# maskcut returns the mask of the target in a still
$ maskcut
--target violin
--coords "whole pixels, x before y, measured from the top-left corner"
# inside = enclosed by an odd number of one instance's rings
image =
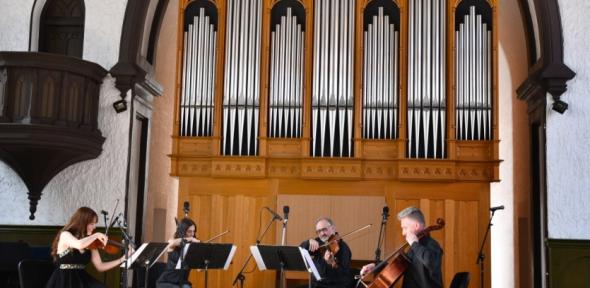
[[[330,251],[333,254],[337,254],[340,249],[339,239],[340,241],[342,239],[338,233],[336,232],[335,234],[331,235],[327,241],[323,244],[319,246],[317,252],[321,255],[325,254],[326,251]]]
[[[335,254],[339,251],[340,247],[339,246],[339,240],[343,239],[343,238],[353,234],[359,232],[372,226],[372,224],[367,224],[367,225],[352,231],[341,236],[337,233],[334,234],[330,236],[328,240],[323,244],[319,246],[317,251],[318,251],[322,254],[323,254],[328,250]]]
[[[104,251],[109,254],[119,254],[124,247],[125,246],[121,243],[113,240],[108,240],[106,245],[105,245],[98,239],[97,239],[91,243],[87,248],[88,249],[100,249]]]
[[[375,267],[372,271],[379,271],[377,275],[375,276],[373,282],[367,288],[390,288],[398,281],[405,272],[410,263],[410,262],[404,250],[410,245],[407,242],[394,252],[385,258],[385,260]],[[418,240],[429,234],[430,231],[438,230],[444,228],[445,222],[442,218],[438,218],[436,222],[438,224],[427,227],[417,234]]]

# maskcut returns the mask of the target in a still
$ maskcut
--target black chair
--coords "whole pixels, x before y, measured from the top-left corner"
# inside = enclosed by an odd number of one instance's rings
[[[47,283],[51,275],[55,268],[53,262],[49,260],[29,259],[24,259],[19,262],[18,267],[19,280],[20,284],[20,288],[43,288]]]
[[[0,242],[0,287],[7,288],[15,288],[19,287],[18,280],[18,264],[22,259],[30,258],[30,248],[28,244],[23,242]]]
[[[147,287],[145,285],[145,269],[139,268],[135,269],[135,276],[133,286],[139,288],[152,288],[156,287],[155,283],[160,276],[164,271],[166,267],[166,263],[161,262],[157,262],[149,269],[148,282]]]
[[[454,276],[450,285],[450,288],[467,288],[470,280],[470,273],[468,272],[459,272],[454,275]]]

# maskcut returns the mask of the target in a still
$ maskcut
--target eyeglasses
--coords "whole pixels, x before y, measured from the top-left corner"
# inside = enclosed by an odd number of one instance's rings
[[[319,234],[323,232],[325,232],[323,233],[327,232],[330,227],[332,227],[332,225],[329,225],[329,226],[322,228],[316,230],[316,233]]]

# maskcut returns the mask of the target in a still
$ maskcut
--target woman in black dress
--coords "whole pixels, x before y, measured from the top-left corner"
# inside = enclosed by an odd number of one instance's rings
[[[99,252],[95,249],[89,249],[88,247],[97,240],[106,245],[108,239],[106,235],[98,232],[94,233],[98,217],[96,213],[91,209],[87,207],[80,207],[70,219],[67,225],[60,230],[54,240],[52,246],[52,255],[56,264],[56,269],[53,273],[46,286],[48,288],[102,288],[106,286],[89,275],[85,270],[86,265],[91,261],[96,269],[101,272],[115,267],[119,265],[124,261],[125,256],[115,260],[107,262],[102,262]]]
[[[196,232],[196,224],[190,218],[183,218],[179,223],[173,239],[169,240],[167,264],[165,270],[158,279],[156,285],[157,288],[188,288],[192,287],[190,282],[188,280],[190,269],[183,267],[180,269],[175,269],[180,257],[182,244],[195,243],[201,242],[195,238]]]

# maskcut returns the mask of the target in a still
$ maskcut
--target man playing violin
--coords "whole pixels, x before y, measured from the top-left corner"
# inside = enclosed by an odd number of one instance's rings
[[[410,247],[408,254],[409,264],[405,272],[402,288],[435,288],[442,287],[442,277],[441,264],[443,252],[438,242],[426,234],[419,239],[417,235],[425,229],[425,222],[423,213],[417,207],[408,207],[401,211],[397,216],[401,223],[402,233]],[[364,276],[372,272],[377,273],[380,271],[373,271],[376,265],[372,263],[363,267],[361,271],[361,276]]]
[[[320,288],[335,288],[348,287],[351,281],[351,275],[349,270],[351,259],[351,251],[349,247],[343,240],[339,238],[334,222],[329,218],[323,217],[318,219],[315,226],[317,235],[316,239],[310,239],[301,243],[300,247],[309,250],[315,264],[322,279],[319,281],[312,279],[313,287]]]

